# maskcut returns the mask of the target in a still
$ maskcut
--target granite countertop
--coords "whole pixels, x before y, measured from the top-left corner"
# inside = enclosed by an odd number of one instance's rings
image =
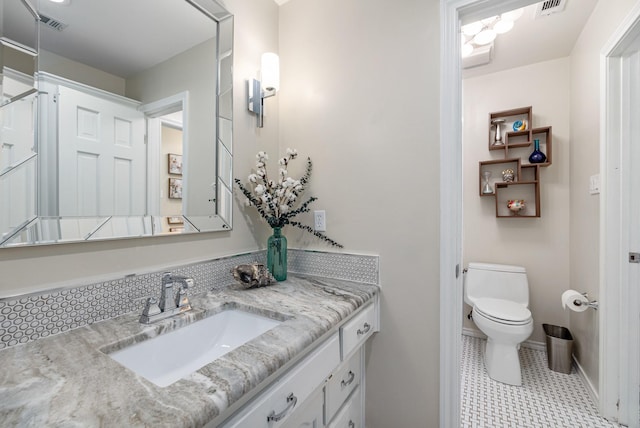
[[[139,313],[132,313],[22,345],[0,351],[0,419],[2,426],[23,427],[200,427],[217,418],[221,422],[234,409],[261,390],[281,371],[308,353],[357,309],[373,299],[378,290],[378,286],[341,280],[289,275],[286,281],[262,288],[246,290],[237,285],[191,297],[193,311],[149,325],[138,324]],[[254,312],[280,320],[281,324],[255,339],[237,348],[185,378],[163,388],[135,374],[105,354],[221,311],[230,306]]]

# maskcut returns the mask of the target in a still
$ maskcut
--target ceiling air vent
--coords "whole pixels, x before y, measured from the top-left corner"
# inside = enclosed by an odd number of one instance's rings
[[[55,30],[61,31],[67,27],[67,24],[65,24],[59,21],[47,16],[40,14],[40,22],[46,26],[50,28],[57,29]]]
[[[566,4],[566,0],[548,0],[538,3],[536,7],[535,18],[545,17],[556,13],[561,12],[565,9]]]

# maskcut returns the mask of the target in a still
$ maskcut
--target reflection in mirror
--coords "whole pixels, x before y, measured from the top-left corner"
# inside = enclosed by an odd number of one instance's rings
[[[233,17],[214,0],[120,0],[58,3],[40,0],[35,8],[29,8],[30,0],[0,0],[3,14],[1,18],[0,61],[2,65],[2,147],[0,163],[0,246],[24,245],[230,229],[232,190],[232,99]]]

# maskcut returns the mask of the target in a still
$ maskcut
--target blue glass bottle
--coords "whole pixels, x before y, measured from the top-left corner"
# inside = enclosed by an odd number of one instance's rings
[[[278,281],[284,281],[287,277],[287,238],[281,234],[281,227],[273,227],[273,234],[268,238],[267,245],[267,267],[273,276]]]
[[[535,139],[534,142],[534,150],[529,157],[529,162],[533,164],[536,163],[542,163],[546,162],[547,157],[546,156],[540,149],[539,139]]]

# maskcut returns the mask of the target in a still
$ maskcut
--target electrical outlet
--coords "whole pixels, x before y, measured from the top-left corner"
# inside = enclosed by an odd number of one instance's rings
[[[314,211],[314,229],[315,231],[324,232],[326,231],[326,214],[324,210],[318,210]]]

